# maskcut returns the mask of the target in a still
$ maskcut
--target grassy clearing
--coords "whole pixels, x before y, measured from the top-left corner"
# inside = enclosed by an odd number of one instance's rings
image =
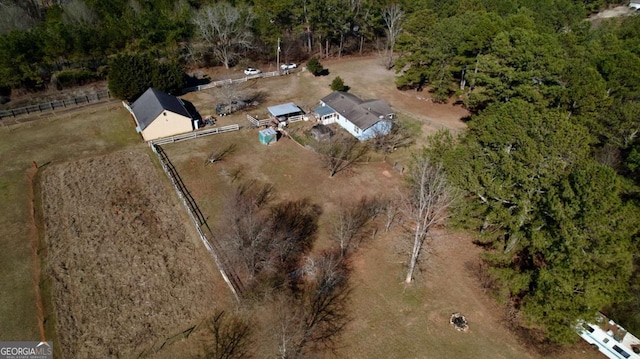
[[[37,320],[35,312],[36,301],[32,284],[32,274],[31,253],[29,237],[29,222],[26,171],[34,161],[41,165],[86,157],[136,145],[143,146],[135,133],[128,112],[119,106],[112,105],[108,107],[98,107],[68,115],[15,126],[0,128],[0,176],[0,223],[0,294],[0,340],[38,340]],[[43,292],[45,303],[47,294]]]
[[[503,321],[502,308],[480,287],[476,278],[465,265],[478,259],[480,249],[474,246],[469,236],[457,233],[441,233],[415,284],[407,288],[403,283],[405,255],[400,253],[403,231],[397,227],[393,232],[381,235],[360,250],[354,261],[354,289],[351,305],[353,320],[348,327],[337,356],[349,358],[572,358],[597,358],[598,354],[581,344],[548,354],[542,354],[530,349],[524,342],[511,332]],[[331,75],[324,78],[301,76],[269,80],[261,84],[269,87],[269,105],[281,102],[312,103],[328,93],[328,84],[335,75],[341,76],[353,91],[365,97],[383,97],[396,106],[393,99],[401,99],[400,121],[419,138],[413,149],[401,149],[388,156],[386,161],[359,165],[330,179],[317,155],[285,138],[270,146],[259,145],[257,129],[250,129],[164,146],[189,188],[213,226],[224,214],[224,195],[234,187],[229,184],[229,174],[238,169],[242,179],[257,179],[275,184],[279,200],[308,198],[322,207],[319,235],[314,251],[331,245],[327,235],[335,209],[364,195],[393,194],[402,182],[400,174],[389,165],[395,161],[406,163],[412,151],[426,144],[425,135],[437,131],[421,110],[422,102],[405,96],[388,87],[389,76],[362,76],[363,62],[358,60],[351,63],[328,63]],[[234,154],[213,165],[204,165],[208,153],[231,143],[239,145]],[[471,331],[467,333],[458,333],[449,325],[449,316],[459,310],[470,320]],[[232,123],[246,124],[243,113],[223,118]],[[430,104],[431,108],[443,111],[444,106]],[[306,124],[292,124],[292,130]],[[413,117],[407,109],[417,110]],[[373,66],[374,60],[368,60],[367,66]],[[300,131],[297,137],[304,138],[304,132]],[[251,113],[263,110],[262,106]]]
[[[479,249],[472,245],[470,238],[450,233],[442,236],[414,286],[406,287],[402,284],[405,256],[398,253],[402,232],[397,229],[362,247],[354,260],[354,290],[351,304],[353,319],[347,330],[338,357],[357,358],[544,358],[530,350],[501,323],[501,309],[477,284],[474,275],[466,270],[465,263],[477,259]],[[30,252],[28,239],[25,171],[34,160],[40,164],[61,162],[90,157],[129,147],[143,147],[127,112],[119,106],[107,109],[100,108],[53,120],[46,120],[11,128],[0,128],[0,210],[4,215],[0,219],[0,259],[3,264],[0,273],[0,340],[37,340],[37,330],[31,281]],[[223,200],[226,192],[233,188],[229,183],[229,174],[240,168],[241,178],[268,181],[276,186],[279,199],[294,199],[306,197],[322,206],[320,237],[315,250],[330,245],[326,235],[333,214],[338,207],[361,196],[394,192],[403,179],[387,162],[361,164],[330,179],[315,154],[286,139],[270,146],[259,145],[257,130],[247,129],[238,132],[211,136],[164,147],[213,226],[224,213]],[[386,98],[393,106],[415,115],[406,117],[410,127],[424,134],[432,130],[425,120],[435,115],[430,110],[449,111],[445,106],[428,105],[411,94],[399,93],[392,85],[393,75],[379,69],[376,59],[325,63],[332,75],[322,78],[314,78],[305,73],[247,83],[250,89],[266,92],[266,99],[258,110],[264,111],[268,105],[293,101],[307,109],[330,91],[328,85],[336,75],[341,76],[357,95]],[[172,344],[167,351],[157,353],[157,357],[184,357],[202,344],[196,337]],[[215,89],[186,95],[204,115],[215,106]],[[205,165],[206,157],[216,148],[221,148],[231,143],[240,145],[234,154],[214,165]],[[556,358],[597,358],[599,354],[590,352],[586,346],[578,346],[545,357]],[[452,311],[461,311],[470,321],[470,333],[458,333],[449,326],[448,319]],[[231,123],[248,124],[242,112],[221,119],[220,124]],[[408,158],[409,150],[398,150],[390,158]]]

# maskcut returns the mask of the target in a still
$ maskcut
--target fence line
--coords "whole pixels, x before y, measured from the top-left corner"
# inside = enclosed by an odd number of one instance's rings
[[[238,302],[244,289],[239,277],[229,268],[230,261],[224,254],[219,245],[213,237],[212,232],[196,202],[186,187],[177,171],[160,145],[149,142],[153,151],[157,156],[165,173],[169,178],[175,190],[186,209],[189,216],[193,222],[202,242],[216,263],[223,278],[231,290]],[[204,232],[203,227],[208,231],[209,236]]]
[[[93,93],[93,94],[84,96],[60,100],[44,103],[6,110],[0,110],[0,119],[10,117],[14,117],[26,114],[30,114],[35,112],[52,111],[56,109],[81,105],[87,103],[104,101],[106,99],[112,99],[109,91],[106,90]]]
[[[256,118],[248,114],[247,115],[247,119],[253,126],[257,128],[258,127],[265,126],[271,123],[272,120],[270,119],[259,120]]]
[[[222,86],[227,85],[240,83],[245,82],[252,79],[265,78],[283,75],[278,71],[273,71],[271,72],[259,73],[259,74],[247,76],[241,78],[235,79],[228,79],[211,82],[207,84],[195,86],[183,89],[183,92],[190,92],[199,91],[203,90]]]
[[[157,145],[161,145],[165,144],[178,142],[182,141],[211,135],[239,130],[240,126],[238,124],[229,125],[217,128],[213,128],[206,130],[189,132],[189,133],[166,137],[157,139],[150,141],[152,143]]]
[[[304,119],[304,115],[295,115],[297,116],[292,116],[287,118],[287,122],[291,123],[300,121]]]

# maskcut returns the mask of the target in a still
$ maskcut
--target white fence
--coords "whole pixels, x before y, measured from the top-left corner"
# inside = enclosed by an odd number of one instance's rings
[[[168,137],[152,140],[150,144],[160,145],[182,141],[221,133],[235,131],[240,130],[240,125],[236,124],[226,126],[217,128],[212,128],[207,130],[197,131],[187,133]]]
[[[291,123],[300,121],[304,119],[304,115],[298,115],[290,117],[287,118],[287,122]]]
[[[223,252],[216,243],[212,235],[210,240],[203,230],[204,226],[211,234],[211,230],[206,222],[206,218],[202,213],[178,173],[161,146],[150,142],[151,148],[158,158],[165,173],[170,180],[176,192],[183,203],[204,245],[214,260],[223,278],[229,287],[237,301],[241,300],[239,296],[243,290],[243,286],[237,275],[233,271],[229,264],[231,262],[225,257]]]
[[[245,82],[252,79],[273,77],[282,75],[279,71],[272,71],[244,77],[236,79],[228,79],[216,81],[204,85],[200,85],[183,89],[183,92],[188,92],[199,91],[212,88],[219,87],[226,85],[235,84]]]
[[[269,119],[259,120],[256,118],[248,114],[247,115],[247,119],[254,127],[258,127],[265,126],[271,123],[273,119]]]

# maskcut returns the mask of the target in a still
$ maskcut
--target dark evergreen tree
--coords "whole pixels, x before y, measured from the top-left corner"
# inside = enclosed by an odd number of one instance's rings
[[[347,87],[346,87],[342,78],[338,76],[337,77],[333,79],[332,83],[330,85],[331,90],[336,91],[345,91]]]
[[[122,54],[114,57],[109,63],[108,86],[109,90],[114,97],[131,101],[135,100],[138,97],[152,85],[152,76],[154,72],[154,65],[152,60],[145,56],[128,54]]]
[[[308,62],[306,67],[308,71],[310,71],[314,76],[318,76],[322,75],[325,70],[318,58],[314,56]]]

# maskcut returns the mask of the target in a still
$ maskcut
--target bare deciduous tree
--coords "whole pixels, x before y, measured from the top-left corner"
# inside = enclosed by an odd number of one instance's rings
[[[401,147],[407,147],[413,143],[414,139],[408,131],[396,124],[393,124],[389,132],[385,133],[381,131],[374,132],[374,137],[370,141],[372,147],[377,151],[381,151],[385,153],[390,153]]]
[[[222,86],[218,88],[218,94],[224,103],[229,104],[240,99],[244,95],[238,86],[238,85],[232,83],[228,84]]]
[[[347,305],[350,293],[348,266],[339,252],[326,252],[317,261],[315,274],[309,281],[303,297],[305,310],[303,335],[298,345],[301,348],[309,347],[316,348],[330,348],[335,347],[340,334],[349,320]]]
[[[321,213],[320,207],[313,204],[307,199],[292,201],[286,201],[273,206],[270,213],[269,237],[270,243],[268,250],[272,261],[275,268],[285,275],[294,272],[299,266],[301,257],[310,251],[316,236],[318,228],[318,218]]]
[[[385,23],[387,36],[388,54],[386,65],[387,69],[391,69],[394,65],[393,53],[397,39],[402,30],[402,21],[404,20],[405,14],[400,4],[395,3],[387,6],[383,9],[383,19]]]
[[[332,177],[339,172],[346,169],[365,156],[368,151],[368,147],[362,144],[355,138],[339,138],[336,136],[319,148],[319,153],[323,156],[323,160],[326,167],[330,172],[330,177]]]
[[[275,287],[296,285],[298,280],[294,274],[300,266],[301,258],[309,252],[315,239],[318,227],[318,219],[321,212],[320,207],[305,199],[293,201],[285,201],[271,205],[274,190],[272,185],[251,181],[241,185],[225,202],[225,221],[217,230],[217,236],[221,238],[227,254],[233,264],[235,270],[256,294],[266,291],[271,291]]]
[[[208,324],[208,328],[211,333],[212,338],[212,342],[205,345],[205,354],[207,358],[222,359],[238,359],[250,357],[251,337],[253,330],[252,324],[245,318],[240,317],[236,315],[229,316],[223,311],[219,311],[213,317]]]
[[[378,198],[365,198],[352,205],[346,205],[339,208],[333,223],[333,227],[330,234],[333,239],[338,243],[340,250],[341,256],[347,256],[354,250],[368,237],[365,233],[367,229],[376,230],[375,228],[370,228],[378,215],[385,209],[386,203]]]
[[[397,201],[390,200],[385,203],[384,211],[385,217],[385,232],[388,232],[396,221],[399,213],[399,210]]]
[[[251,279],[260,271],[264,264],[265,256],[265,249],[268,239],[268,221],[263,212],[269,202],[274,198],[274,187],[270,184],[263,184],[256,181],[250,181],[240,185],[232,195],[227,198],[224,205],[226,217],[226,222],[219,231],[230,257],[235,264],[236,270]]]
[[[214,57],[218,60],[228,69],[235,59],[239,57],[239,52],[245,49],[251,48],[253,39],[251,29],[252,24],[255,18],[251,8],[239,6],[235,7],[226,2],[216,2],[215,4],[203,7],[196,15],[193,20],[202,39],[212,46]]]
[[[208,158],[206,163],[209,164],[209,163],[213,164],[214,163],[220,161],[225,157],[235,152],[237,145],[233,143],[220,149],[214,150]]]
[[[283,297],[277,309],[280,319],[278,325],[273,332],[277,332],[278,348],[280,358],[294,358],[309,357],[311,353],[315,352],[321,349],[334,349],[345,326],[349,320],[347,305],[350,293],[348,268],[340,253],[336,251],[324,253],[312,261],[314,265],[305,276],[304,286],[300,295]]]
[[[454,191],[448,184],[445,171],[440,163],[434,163],[428,155],[424,153],[414,157],[412,165],[408,174],[409,194],[405,201],[405,216],[411,229],[413,246],[411,252],[408,271],[405,280],[407,284],[412,282],[415,269],[424,244],[433,226],[443,223],[448,217],[447,210],[451,205],[456,197]]]

